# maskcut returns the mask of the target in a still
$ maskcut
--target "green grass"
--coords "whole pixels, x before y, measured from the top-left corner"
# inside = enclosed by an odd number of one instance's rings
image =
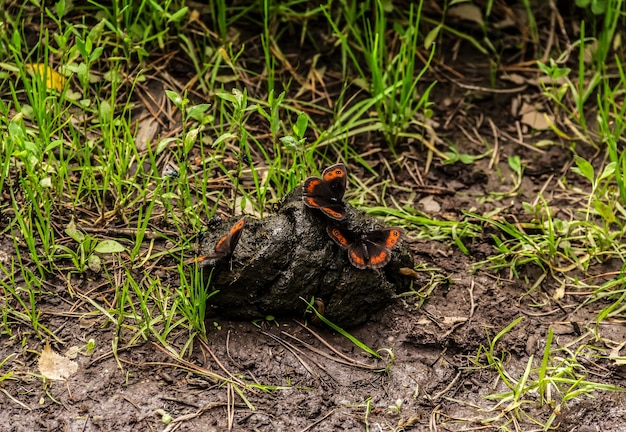
[[[533,289],[550,276],[568,289],[589,292],[577,308],[603,303],[595,318],[597,340],[602,340],[601,322],[625,314],[624,267],[609,282],[594,278],[604,262],[625,259],[624,230],[626,219],[626,158],[624,148],[626,75],[621,60],[624,54],[611,49],[625,17],[622,0],[609,0],[604,10],[589,6],[598,19],[581,26],[580,39],[536,65],[542,79],[543,103],[553,115],[554,140],[560,140],[575,156],[575,164],[558,184],[573,205],[561,214],[543,194],[522,207],[530,222],[519,223],[508,217],[506,200],[518,200],[526,173],[522,156],[506,155],[513,177],[509,189],[476,198],[477,203],[494,203],[495,210],[481,214],[469,208],[455,220],[417,211],[413,188],[382,180],[407,167],[406,142],[426,154],[427,166],[457,163],[476,164],[495,151],[487,143],[483,156],[466,155],[458,144],[439,138],[431,120],[440,101],[435,98],[436,80],[425,82],[426,74],[442,64],[442,43],[452,37],[470,44],[483,54],[495,77],[502,55],[497,40],[490,40],[486,21],[481,28],[484,40],[460,27],[425,16],[422,3],[402,11],[383,1],[327,3],[314,7],[300,1],[283,2],[255,1],[235,7],[223,1],[211,2],[206,24],[183,1],[115,1],[110,4],[92,2],[71,6],[62,1],[53,5],[30,1],[28,7],[1,12],[5,18],[0,38],[0,167],[2,239],[12,239],[10,260],[0,263],[3,335],[10,338],[58,339],[41,315],[48,295],[82,300],[89,312],[115,327],[112,350],[151,339],[181,362],[206,338],[205,304],[210,301],[199,268],[185,264],[197,234],[214,214],[266,216],[271,204],[336,159],[366,170],[368,178],[352,178],[349,201],[391,224],[403,226],[412,240],[442,242],[471,256],[473,243],[490,238],[494,251],[474,269],[522,279],[528,266],[539,267],[541,276],[530,284]],[[516,324],[517,320],[477,352],[475,364],[495,371],[508,390],[490,395],[499,414],[486,422],[520,422],[529,403],[548,404],[555,414],[541,421],[543,429],[552,426],[560,407],[598,391],[622,390],[592,381],[585,373],[582,360],[599,345],[591,336],[572,347],[558,346],[550,333],[541,361],[531,357],[520,373],[507,372],[506,358],[496,351],[497,341]],[[88,274],[106,279],[110,292],[97,298],[77,282]],[[309,64],[296,64],[290,54],[305,43],[318,49]],[[166,284],[155,270],[164,258],[172,259],[175,285]],[[374,156],[359,154],[363,143],[374,143],[383,169],[373,168]],[[185,60],[193,75],[169,73],[176,55]],[[340,64],[331,66],[320,59],[321,52],[333,52]],[[530,14],[532,44],[540,43],[535,17]],[[154,118],[161,131],[150,135],[145,117]],[[256,36],[233,33],[234,28],[257,28]],[[379,355],[346,332],[345,336],[373,355]],[[44,281],[57,280],[54,293]],[[598,158],[589,157],[589,147],[596,149]],[[318,28],[326,29],[326,40],[319,37]],[[444,284],[440,278],[433,278],[432,287]],[[246,384],[239,382],[234,391],[241,393]],[[493,1],[483,13],[489,19]],[[531,13],[529,1],[520,4]],[[147,133],[146,143],[136,141]]]
[[[510,365],[508,352],[503,348],[497,349],[498,341],[523,321],[520,317],[500,331],[495,337],[489,339],[489,344],[478,351],[476,358],[472,359],[470,368],[487,368],[495,370],[498,375],[498,387],[504,387],[504,391],[491,393],[485,399],[496,402],[489,410],[496,415],[481,420],[485,423],[502,429],[527,419],[545,430],[549,430],[557,424],[562,410],[575,400],[593,396],[594,393],[602,391],[615,392],[625,392],[626,388],[594,381],[592,371],[584,364],[593,365],[594,360],[604,355],[590,343],[596,336],[590,330],[575,340],[560,347],[553,346],[554,336],[552,327],[549,328],[542,357],[536,360],[531,354],[522,370],[518,371],[521,365],[514,367]],[[526,412],[538,405],[549,407],[550,414],[545,418],[533,418]]]

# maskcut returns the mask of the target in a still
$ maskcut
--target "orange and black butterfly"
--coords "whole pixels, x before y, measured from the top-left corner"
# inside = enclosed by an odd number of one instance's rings
[[[320,210],[327,216],[336,220],[343,220],[346,215],[345,207],[342,200],[347,184],[347,170],[343,164],[336,164],[324,170],[321,178],[317,177],[310,177],[306,179],[303,185],[303,203],[310,208],[315,208]]]
[[[327,232],[333,241],[342,247],[348,250],[348,257],[352,265],[359,269],[363,269],[368,268],[375,269],[384,267],[391,260],[391,251],[396,245],[401,237],[401,230],[394,228],[385,228],[360,234],[338,227],[327,227]]]
[[[245,218],[242,218],[232,226],[228,233],[219,239],[216,244],[213,253],[205,256],[196,257],[197,262],[208,260],[217,260],[225,258],[232,255],[237,244],[241,236],[245,223]]]

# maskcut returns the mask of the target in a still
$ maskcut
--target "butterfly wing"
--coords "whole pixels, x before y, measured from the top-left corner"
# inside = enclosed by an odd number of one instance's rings
[[[347,184],[347,170],[343,164],[337,164],[332,166],[325,169],[322,174],[322,178],[327,184],[331,192],[333,197],[336,201],[341,202],[346,190]]]
[[[345,219],[346,215],[344,206],[340,204],[332,204],[327,206],[319,208],[324,214],[332,219],[341,220]]]
[[[360,269],[364,269],[367,268],[369,260],[368,249],[364,242],[360,241],[355,234],[347,230],[337,227],[327,227],[327,232],[328,234],[334,242],[343,248],[348,249],[348,257],[353,266]]]
[[[234,250],[237,245],[242,233],[243,228],[245,225],[245,218],[241,218],[236,224],[232,226],[228,233],[219,239],[216,244],[214,249],[214,253],[206,257],[208,258],[217,259],[221,259],[230,255],[234,252]]]
[[[368,247],[363,241],[359,241],[352,244],[348,249],[348,257],[350,261],[353,266],[359,269],[365,269],[370,266],[370,252]]]
[[[322,174],[322,178],[316,177],[310,177],[306,179],[303,185],[303,203],[309,207],[319,209],[325,214],[332,219],[341,220],[345,218],[345,209],[342,200],[347,184],[347,172],[343,164],[338,164],[325,169]]]
[[[333,194],[328,184],[322,179],[318,177],[308,177],[303,184],[303,202],[308,206],[314,208],[320,208],[327,205],[334,205]]]
[[[397,244],[401,237],[401,230],[394,228],[384,228],[386,229],[375,230],[365,234],[362,239],[361,244],[365,248],[367,253],[362,254],[367,256],[366,266],[375,269],[384,267],[391,260],[391,251]]]
[[[218,240],[216,244],[214,249],[214,253],[208,256],[208,258],[220,259],[226,257],[229,253],[230,247],[230,243],[229,236],[230,235],[226,234]]]
[[[328,226],[326,229],[328,234],[333,241],[337,244],[343,248],[347,248],[354,243],[354,237],[351,232],[341,228],[337,227],[332,227]]]
[[[228,247],[229,254],[232,254],[240,239],[243,229],[245,225],[245,218],[242,218],[231,228],[228,234],[228,238],[229,242]]]
[[[391,250],[396,246],[402,235],[400,230],[395,228],[387,228],[368,232],[359,236],[346,229],[335,227],[327,227],[327,232],[331,239],[341,247],[348,249],[348,257],[352,265],[359,269],[371,268],[375,269],[384,267],[391,260]]]

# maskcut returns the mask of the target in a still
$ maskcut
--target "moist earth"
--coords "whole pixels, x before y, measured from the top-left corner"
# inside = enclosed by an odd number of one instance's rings
[[[457,247],[433,241],[407,240],[420,270],[411,287],[393,298],[387,307],[371,314],[364,323],[350,330],[352,335],[381,354],[381,361],[365,353],[347,338],[329,328],[286,317],[268,321],[235,321],[211,317],[206,344],[196,344],[186,362],[178,362],[154,340],[137,340],[117,348],[117,359],[111,349],[112,340],[128,341],[133,333],[115,335],[101,313],[90,319],[88,303],[72,301],[67,297],[67,287],[50,282],[49,305],[44,305],[41,320],[64,343],[50,342],[59,353],[93,337],[97,346],[92,356],[78,355],[78,372],[64,382],[42,382],[36,367],[43,344],[25,329],[14,328],[14,338],[3,338],[2,359],[12,355],[2,370],[11,369],[13,376],[2,381],[0,421],[6,431],[93,431],[200,430],[281,431],[304,430],[443,430],[494,429],[499,425],[520,422],[520,430],[537,430],[528,415],[544,423],[554,412],[555,404],[526,401],[523,418],[517,419],[509,408],[483,396],[509,391],[495,370],[488,368],[482,354],[496,334],[519,317],[522,321],[495,343],[495,354],[503,359],[507,372],[520,377],[532,355],[536,362],[542,355],[548,330],[552,326],[557,344],[565,346],[572,341],[592,338],[594,314],[586,309],[575,310],[565,296],[562,309],[546,300],[559,284],[548,278],[535,290],[531,283],[542,273],[530,265],[519,270],[525,272],[515,279],[472,268],[491,248],[488,236],[468,242],[469,255],[461,253]],[[623,431],[624,393],[598,392],[592,398],[582,397],[560,407],[552,426],[562,431]],[[626,387],[623,367],[616,367],[604,356],[587,365],[591,377],[598,382]],[[625,340],[626,332],[623,324],[606,322],[602,331],[614,340]],[[98,289],[103,280],[84,280],[74,288],[86,292]],[[456,207],[459,199],[453,195],[436,197],[443,207]],[[186,336],[173,333],[167,343],[181,348]],[[595,273],[619,269],[619,263],[606,262]],[[327,252],[339,261],[346,254],[329,246]],[[252,249],[242,237],[241,259]],[[1,241],[6,249],[13,244],[5,235]],[[26,349],[15,349],[17,340],[23,341]],[[103,299],[114,294],[110,291],[100,293]],[[227,383],[215,379],[212,374],[228,379]]]

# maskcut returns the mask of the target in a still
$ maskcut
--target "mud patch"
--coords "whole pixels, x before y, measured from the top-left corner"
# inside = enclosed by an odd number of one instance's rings
[[[500,280],[487,273],[467,274],[471,259],[450,250],[448,259],[455,271],[446,272],[452,283],[438,285],[425,303],[416,295],[397,298],[390,306],[350,333],[382,354],[383,360],[375,360],[342,336],[321,327],[308,327],[287,319],[259,324],[215,320],[208,333],[208,344],[194,346],[193,357],[182,365],[151,341],[119,349],[119,363],[113,356],[109,342],[116,338],[102,327],[104,320],[91,328],[89,335],[99,341],[94,355],[78,357],[79,371],[66,382],[43,382],[35,374],[40,342],[27,342],[26,350],[17,349],[11,340],[4,340],[2,358],[14,354],[2,370],[12,370],[13,377],[2,382],[0,421],[11,431],[50,430],[88,431],[111,430],[128,431],[151,430],[280,430],[390,430],[437,427],[441,430],[465,430],[469,427],[494,427],[512,422],[520,423],[522,430],[533,427],[530,417],[545,423],[553,414],[559,430],[570,430],[578,424],[593,424],[605,431],[620,431],[626,402],[623,394],[601,391],[560,406],[533,400],[523,402],[524,417],[516,418],[513,411],[484,396],[510,390],[479,353],[499,331],[520,316],[524,319],[497,343],[495,352],[511,377],[521,376],[532,354],[537,363],[542,355],[548,330],[551,326],[561,347],[585,336],[593,337],[585,325],[593,317],[581,310],[574,314],[545,309],[530,309],[528,304],[540,302],[543,292],[530,292],[527,285]],[[586,366],[591,381],[626,386],[623,369],[613,367],[608,360],[596,358]],[[76,320],[59,321],[56,328],[66,344],[76,344],[85,333]],[[611,328],[613,338],[626,338],[624,327],[617,324]],[[214,380],[212,373],[230,379],[227,383]],[[24,333],[21,340],[33,340]],[[52,343],[61,352],[63,345]]]

